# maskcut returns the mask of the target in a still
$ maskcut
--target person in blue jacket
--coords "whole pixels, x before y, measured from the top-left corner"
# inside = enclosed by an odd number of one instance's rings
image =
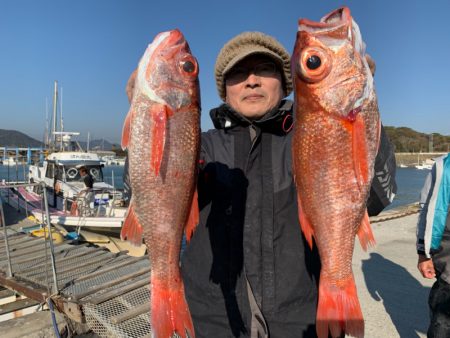
[[[431,319],[427,335],[428,338],[441,337],[450,337],[450,268],[449,264],[450,252],[450,153],[436,159],[431,171],[426,180],[422,190],[420,202],[422,207],[417,226],[417,238],[418,268],[424,278],[432,279],[437,278],[429,294],[429,303]]]

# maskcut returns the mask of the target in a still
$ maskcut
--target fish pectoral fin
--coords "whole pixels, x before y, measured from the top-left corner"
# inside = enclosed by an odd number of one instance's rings
[[[150,117],[152,121],[152,127],[151,134],[152,138],[151,159],[150,166],[155,175],[158,176],[160,170],[164,152],[166,137],[167,122],[169,117],[173,114],[166,105],[161,104],[157,104],[152,107],[150,113]]]
[[[311,224],[307,218],[302,205],[300,197],[299,197],[297,193],[299,221],[302,231],[311,249],[313,248],[313,244],[314,230]]]
[[[353,154],[354,168],[358,185],[361,187],[369,183],[369,179],[368,154],[366,142],[366,130],[363,118],[360,114],[358,114],[353,124],[352,135],[352,142]]]
[[[131,202],[124,222],[121,231],[121,239],[130,241],[130,243],[136,246],[142,245],[142,238],[143,230],[141,225],[139,222],[134,209],[133,203]]]
[[[365,252],[369,248],[375,246],[376,242],[371,228],[368,214],[366,209],[364,216],[357,233],[358,238],[362,248]]]
[[[362,338],[364,335],[364,321],[359,301],[357,295],[356,287],[353,276],[349,276],[348,280],[340,281],[338,286],[321,273],[319,284],[319,297],[317,310],[316,329],[318,338],[325,338],[329,337],[329,331],[333,337],[341,337],[342,332],[353,337],[358,337]]]
[[[195,337],[193,325],[189,309],[185,298],[184,287],[180,278],[172,279],[170,287],[166,283],[162,283],[152,276],[151,281],[151,321],[152,337],[181,337],[185,338],[190,337]]]
[[[189,242],[192,237],[195,230],[199,222],[199,213],[198,200],[198,196],[197,189],[195,189],[192,199],[192,202],[190,211],[187,222],[185,227],[185,231],[186,239]]]
[[[133,117],[134,114],[132,109],[130,109],[125,119],[125,120],[122,132],[121,146],[123,150],[127,149],[128,148],[131,134],[131,125]]]

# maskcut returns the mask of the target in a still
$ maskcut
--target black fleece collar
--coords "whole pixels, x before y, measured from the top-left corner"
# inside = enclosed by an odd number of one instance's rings
[[[240,114],[233,109],[227,104],[225,103],[216,108],[212,109],[210,112],[210,116],[216,129],[223,129],[225,130],[232,129],[239,126],[242,127],[248,127],[249,125],[253,125],[264,131],[276,134],[285,134],[290,132],[293,121],[292,110],[293,102],[289,100],[282,100],[279,106],[267,113],[258,120],[251,121]]]

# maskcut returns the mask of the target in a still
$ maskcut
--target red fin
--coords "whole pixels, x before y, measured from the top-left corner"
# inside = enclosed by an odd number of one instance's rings
[[[170,283],[176,282],[176,286],[161,283],[152,277],[151,284],[151,319],[152,337],[157,338],[175,337],[174,332],[179,337],[185,338],[190,337],[194,338],[195,336],[192,320],[185,297],[184,288],[180,278]]]
[[[304,210],[299,196],[297,194],[298,206],[299,219],[301,227],[301,228],[310,247],[312,249],[313,245],[313,241],[312,239],[314,235],[314,230],[307,218],[304,212]]]
[[[150,166],[157,177],[158,177],[160,169],[163,156],[165,143],[167,123],[168,116],[167,107],[163,105],[156,105],[154,109],[150,112],[153,126],[152,131],[152,138],[151,161]]]
[[[357,233],[361,246],[364,251],[367,251],[368,248],[373,247],[375,246],[376,242],[371,228],[368,214],[366,209],[365,214]]]
[[[369,181],[368,158],[366,142],[366,130],[365,125],[363,119],[361,115],[357,115],[354,123],[353,124],[352,142],[354,167],[357,181],[359,186],[367,185]]]
[[[188,219],[185,229],[185,233],[187,241],[189,242],[195,230],[195,229],[199,222],[199,213],[198,200],[198,196],[197,189],[195,189],[192,199],[192,203],[191,208]]]
[[[142,236],[143,230],[141,224],[140,224],[134,211],[134,208],[131,202],[129,208],[121,230],[121,239],[130,241],[134,245],[138,246],[142,245]]]
[[[131,109],[130,110],[127,115],[125,120],[122,132],[121,146],[123,150],[127,149],[129,145],[130,138],[131,132],[131,125],[133,113]]]
[[[362,338],[364,335],[364,321],[356,290],[355,282],[352,275],[348,280],[343,282],[340,286],[333,284],[325,277],[321,274],[319,285],[319,297],[317,313],[316,330],[319,338],[329,338],[329,330],[333,337],[340,337],[342,332],[354,337],[358,337]]]

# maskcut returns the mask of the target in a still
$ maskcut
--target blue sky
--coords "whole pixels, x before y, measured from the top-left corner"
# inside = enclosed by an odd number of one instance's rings
[[[310,1],[268,1],[264,0],[192,1],[108,0],[1,0],[0,8],[0,129],[15,129],[42,140],[45,124],[46,98],[51,102],[54,79],[63,89],[63,110],[65,130],[82,132],[80,139],[85,141],[88,130],[93,138],[105,138],[113,142],[119,142],[124,118],[128,110],[128,103],[124,89],[129,75],[136,66],[146,47],[159,32],[177,28],[183,32],[200,65],[200,79],[202,102],[202,130],[213,128],[208,111],[220,103],[215,87],[213,72],[216,55],[225,42],[240,32],[257,30],[275,36],[291,53],[294,45],[299,17],[318,20],[327,13],[343,5],[348,6],[359,25],[369,52],[377,62],[376,87],[382,120],[385,125],[406,126],[421,132],[436,132],[450,136],[450,25],[448,21],[450,1],[444,0]]]

